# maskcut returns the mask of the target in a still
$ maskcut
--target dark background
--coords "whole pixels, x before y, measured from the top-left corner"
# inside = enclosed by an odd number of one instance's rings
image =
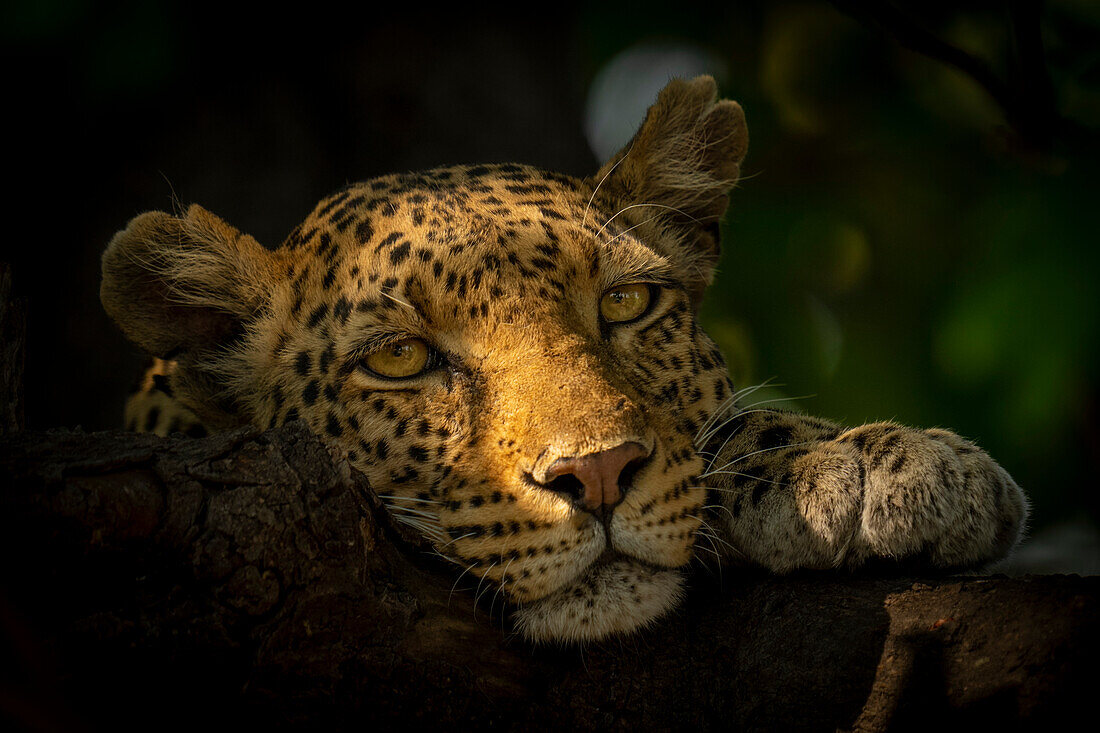
[[[321,197],[349,181],[440,164],[515,160],[583,176],[599,166],[586,134],[585,115],[593,90],[626,94],[642,78],[662,80],[679,68],[661,61],[674,52],[708,60],[724,94],[743,103],[750,123],[750,153],[725,226],[724,260],[702,315],[742,385],[776,377],[767,399],[812,395],[788,404],[849,423],[878,419],[951,427],[986,446],[1034,497],[1034,530],[1070,526],[1095,537],[1100,440],[1100,322],[1096,129],[1100,123],[1100,4],[1086,0],[1054,0],[1044,3],[897,1],[906,18],[868,17],[861,2],[733,2],[721,5],[610,3],[581,7],[511,5],[480,14],[415,5],[355,10],[313,2],[286,14],[219,3],[153,0],[107,4],[72,0],[14,0],[1,10],[8,187],[2,258],[14,264],[17,290],[30,301],[26,389],[28,426],[117,427],[125,394],[143,359],[110,325],[98,303],[98,257],[112,234],[139,212],[197,201],[273,247]],[[633,128],[645,109],[604,96],[601,101]],[[928,55],[959,59],[969,74]]]

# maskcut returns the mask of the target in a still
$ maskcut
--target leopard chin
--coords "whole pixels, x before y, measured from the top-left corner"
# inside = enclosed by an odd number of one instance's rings
[[[612,560],[594,563],[579,580],[549,595],[518,607],[513,615],[516,630],[531,642],[577,643],[598,640],[614,634],[623,634],[647,628],[677,605],[683,597],[684,577],[680,570],[658,568],[621,556]]]

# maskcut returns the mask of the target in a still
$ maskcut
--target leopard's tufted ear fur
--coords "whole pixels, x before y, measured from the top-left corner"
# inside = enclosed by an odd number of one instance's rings
[[[102,258],[101,302],[110,317],[116,322],[127,337],[151,355],[180,361],[179,379],[190,384],[193,399],[184,399],[185,404],[206,402],[212,406],[218,405],[223,380],[203,365],[218,363],[214,356],[226,352],[268,302],[279,271],[277,255],[203,208],[193,204],[181,217],[157,211],[140,214],[113,237]],[[228,418],[232,410],[223,410],[227,415],[200,415],[214,425],[236,422]]]
[[[671,234],[674,241],[672,255],[680,261],[691,278],[692,294],[697,303],[710,280],[719,254],[719,220],[727,208],[729,192],[737,182],[748,141],[744,112],[736,102],[718,99],[715,81],[710,76],[701,76],[691,80],[674,79],[662,90],[633,139],[604,165],[593,178],[593,183],[614,200],[619,209],[635,205],[642,220],[657,219]]]

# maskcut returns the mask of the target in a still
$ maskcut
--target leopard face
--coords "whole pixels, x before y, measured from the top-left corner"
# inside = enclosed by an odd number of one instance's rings
[[[673,602],[680,583],[675,569],[689,561],[704,493],[692,480],[701,470],[692,442],[707,412],[726,395],[725,369],[714,347],[695,325],[692,304],[673,262],[628,230],[639,222],[625,215],[603,228],[615,211],[588,205],[591,187],[517,165],[438,169],[419,176],[382,179],[351,188],[322,203],[287,245],[307,255],[263,333],[275,335],[266,368],[269,399],[256,410],[259,420],[278,423],[296,415],[344,447],[353,461],[383,493],[396,517],[420,528],[444,555],[493,584],[534,624],[565,623],[575,615],[576,634],[602,635],[622,624],[618,617],[650,618]],[[551,606],[562,607],[565,619],[533,619]],[[631,295],[639,302],[621,313],[613,308]]]
[[[731,391],[722,356],[696,323],[695,311],[717,255],[716,218],[722,213],[745,147],[744,119],[734,102],[716,102],[713,81],[703,78],[667,86],[631,144],[588,180],[511,164],[443,168],[357,183],[324,200],[278,249],[267,250],[198,206],[178,218],[155,211],[137,218],[113,240],[104,258],[103,301],[125,332],[153,354],[176,360],[172,389],[211,428],[250,423],[265,427],[303,418],[318,435],[341,447],[383,498],[395,519],[419,531],[434,547],[511,604],[519,630],[535,640],[588,640],[643,627],[675,605],[700,524],[705,492],[695,479],[703,467],[693,442],[702,424]]]

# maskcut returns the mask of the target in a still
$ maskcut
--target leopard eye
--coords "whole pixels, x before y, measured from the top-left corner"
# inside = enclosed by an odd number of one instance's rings
[[[391,343],[363,358],[362,363],[368,370],[379,376],[392,379],[399,379],[413,377],[424,371],[428,364],[431,352],[427,344],[422,339],[410,338]]]
[[[633,283],[615,287],[605,292],[600,301],[600,312],[605,321],[612,323],[623,323],[635,320],[646,312],[652,298],[652,289],[650,285],[645,283]]]

